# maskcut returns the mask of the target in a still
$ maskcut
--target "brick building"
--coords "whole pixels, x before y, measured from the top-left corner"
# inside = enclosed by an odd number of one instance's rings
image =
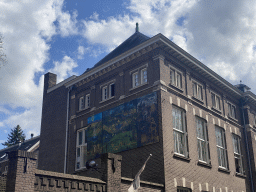
[[[86,162],[93,159],[99,164],[99,171],[102,165],[101,159],[104,153],[113,153],[122,156],[121,169],[121,181],[106,191],[126,191],[137,173],[150,153],[153,154],[141,176],[142,183],[147,184],[154,191],[239,191],[254,191],[256,184],[255,160],[256,156],[256,97],[247,86],[240,84],[235,87],[161,34],[150,38],[142,34],[136,29],[135,33],[90,69],[87,69],[81,76],[73,76],[56,85],[56,74],[49,73],[45,74],[43,100],[40,150],[38,164],[38,169],[56,172],[74,174],[97,178],[102,176],[97,170],[86,170]],[[139,191],[148,191],[148,188],[143,189]],[[111,163],[115,167],[116,160]]]
[[[17,150],[22,150],[28,152],[33,152],[37,154],[38,156],[39,150],[40,140],[40,136],[33,137],[31,134],[31,138],[27,140],[24,140],[24,141],[14,145],[0,150],[0,175],[3,174],[7,174],[9,160],[8,155],[9,152]]]

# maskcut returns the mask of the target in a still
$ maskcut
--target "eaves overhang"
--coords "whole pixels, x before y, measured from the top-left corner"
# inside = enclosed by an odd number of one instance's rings
[[[104,69],[108,68],[114,64],[120,62],[128,57],[129,57],[146,48],[150,46],[154,46],[155,43],[160,40],[159,34],[155,36],[146,41],[131,49],[123,53],[101,65],[97,67],[95,67],[81,75],[75,79],[65,84],[65,85],[67,88],[97,73]]]
[[[175,53],[176,58],[180,60],[183,63],[194,70],[195,70],[204,77],[215,84],[216,85],[230,93],[237,98],[239,98],[242,96],[243,92],[241,91],[226,80],[212,70],[204,64],[185,51],[167,38],[164,35],[160,34],[161,36],[161,40],[166,47],[165,50],[171,53]]]
[[[205,65],[188,53],[160,33],[155,36],[133,48],[110,60],[103,64],[88,71],[74,79],[64,84],[67,88],[105,69],[123,60],[126,58],[131,56],[150,46],[157,45],[157,47],[162,47],[171,53],[175,53],[176,58],[186,65],[192,69],[197,71],[199,73],[204,77],[232,95],[237,99],[243,96],[243,92],[241,91],[216,73]]]
[[[248,91],[244,93],[244,96],[247,100],[247,104],[249,101],[249,103],[254,105],[256,108],[256,95],[250,91]]]

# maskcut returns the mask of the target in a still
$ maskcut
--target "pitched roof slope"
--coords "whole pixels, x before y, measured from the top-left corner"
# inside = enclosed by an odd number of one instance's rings
[[[16,150],[22,150],[27,151],[32,147],[39,141],[40,141],[40,136],[36,136],[38,137],[34,137],[28,140],[25,140],[19,147],[19,144],[14,145],[10,147],[5,148],[1,150],[0,151],[0,161],[4,160],[6,156],[5,155],[6,152],[8,152]]]
[[[117,47],[111,52],[107,55],[101,60],[97,63],[95,64],[93,68],[97,67],[110,60],[125,52],[142,43],[151,38],[147,36],[137,31],[138,32],[136,32],[121,44]]]

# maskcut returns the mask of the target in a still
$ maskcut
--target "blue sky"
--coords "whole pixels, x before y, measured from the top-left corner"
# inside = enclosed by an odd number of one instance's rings
[[[256,94],[256,64],[256,23],[256,2],[248,0],[233,0],[231,5],[228,0],[205,1],[201,0],[103,0],[46,0],[42,1],[28,0],[1,0],[0,5],[0,31],[4,37],[4,50],[7,56],[8,63],[0,68],[0,143],[5,141],[11,128],[19,124],[30,139],[30,133],[40,134],[41,113],[43,85],[43,75],[49,71],[57,74],[59,82],[73,75],[81,75],[86,69],[91,67],[117,46],[134,33],[136,21],[139,23],[140,31],[146,35],[151,37],[157,34],[161,33],[233,84],[238,84],[241,79]],[[4,147],[0,145],[0,149]]]

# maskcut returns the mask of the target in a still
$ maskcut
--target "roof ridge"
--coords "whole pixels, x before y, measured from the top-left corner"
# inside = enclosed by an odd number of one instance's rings
[[[14,144],[16,145],[12,145],[12,146],[1,149],[0,152],[4,151],[5,150],[10,149],[19,145],[19,144]],[[26,143],[30,141],[38,138],[39,137],[41,136],[39,135],[35,137],[34,137],[24,141],[24,142],[21,143],[21,144]]]
[[[138,31],[137,31],[134,33],[119,45],[113,50],[110,52],[93,66],[92,68],[88,68],[83,74],[89,71],[93,68],[97,67],[105,63],[123,53],[129,50],[150,39],[151,38],[147,36]],[[127,44],[124,49],[122,49],[122,45],[123,47],[126,43]]]

